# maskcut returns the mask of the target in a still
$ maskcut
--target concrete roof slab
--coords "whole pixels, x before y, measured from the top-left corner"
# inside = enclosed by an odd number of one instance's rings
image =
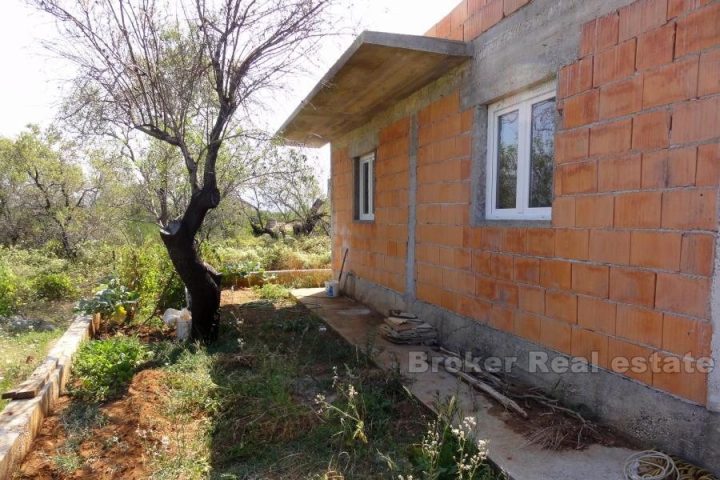
[[[361,126],[374,116],[431,82],[439,78],[453,68],[471,58],[471,46],[463,42],[420,36],[395,34],[367,31],[362,33],[327,73],[279,130],[278,135],[288,143],[314,147],[322,146],[334,138]]]

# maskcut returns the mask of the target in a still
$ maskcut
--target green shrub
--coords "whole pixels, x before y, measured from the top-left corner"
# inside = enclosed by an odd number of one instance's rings
[[[258,296],[263,299],[270,300],[276,300],[288,298],[290,295],[289,289],[284,286],[270,283],[267,283],[260,287],[253,287]]]
[[[74,396],[83,400],[101,402],[115,397],[121,393],[132,378],[137,369],[147,357],[147,351],[137,338],[129,337],[115,337],[110,339],[93,341],[83,344],[79,350],[73,364],[73,373],[77,381],[71,388],[71,392]]]
[[[167,308],[180,308],[185,304],[184,286],[175,272],[165,247],[157,241],[148,241],[139,246],[126,245],[118,249],[116,256],[116,268],[118,276],[122,283],[126,285],[138,294],[138,306],[141,313],[146,316],[150,316]]]
[[[221,272],[224,276],[243,278],[247,277],[250,273],[257,272],[261,273],[265,270],[259,262],[250,260],[246,260],[236,263],[227,263],[223,265]]]
[[[11,283],[13,288],[5,288],[0,285],[0,303],[6,307],[11,303],[12,307],[8,310],[15,312],[22,307],[28,306],[32,307],[34,302],[38,300],[45,301],[72,297],[77,294],[77,287],[71,279],[77,277],[79,272],[83,272],[83,277],[92,278],[92,273],[86,266],[60,258],[46,248],[30,249],[0,247],[0,283]]]
[[[258,271],[329,268],[331,258],[330,239],[326,236],[312,236],[310,237],[287,237],[283,239],[276,240],[264,237],[223,242],[203,245],[202,256],[211,264],[222,266],[222,271],[232,274],[239,274],[251,269]]]
[[[37,297],[49,300],[57,300],[69,298],[75,295],[76,291],[75,287],[69,276],[63,273],[44,273],[36,277],[33,282],[34,289]]]
[[[16,311],[20,303],[17,288],[17,277],[0,261],[0,315],[10,315]]]

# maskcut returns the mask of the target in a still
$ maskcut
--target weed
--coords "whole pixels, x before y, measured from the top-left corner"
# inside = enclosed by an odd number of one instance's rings
[[[57,469],[62,473],[66,475],[71,475],[83,465],[82,457],[73,449],[67,448],[62,448],[58,454],[53,457],[53,461]]]
[[[116,337],[105,340],[92,341],[81,345],[73,364],[73,372],[77,381],[75,385],[72,385],[71,392],[77,398],[88,401],[104,401],[119,395],[132,378],[137,368],[147,358],[147,353],[144,347],[136,338],[128,337]]]
[[[257,293],[260,298],[268,300],[278,300],[285,299],[290,297],[290,292],[288,288],[282,285],[269,283],[267,283],[259,287],[254,287],[255,292]]]
[[[353,441],[358,441],[367,444],[368,440],[365,430],[367,411],[363,397],[358,394],[358,392],[351,383],[341,383],[336,369],[333,379],[333,385],[338,396],[338,400],[332,403],[327,401],[325,395],[321,394],[317,395],[315,401],[319,408],[318,413],[331,420],[335,419],[340,422],[341,430],[336,434],[341,436],[345,445],[352,445]]]
[[[102,426],[107,423],[107,418],[101,411],[97,404],[79,402],[73,403],[66,409],[61,414],[60,420],[66,433],[70,437],[84,439],[88,437],[94,428]]]
[[[487,462],[487,442],[481,439],[473,440],[476,433],[476,417],[466,417],[455,427],[453,422],[462,416],[458,408],[455,397],[451,397],[447,402],[438,404],[438,417],[431,422],[421,442],[413,446],[411,459],[416,468],[414,473],[420,477],[409,475],[399,475],[400,480],[416,478],[430,480],[491,480],[500,478]]]

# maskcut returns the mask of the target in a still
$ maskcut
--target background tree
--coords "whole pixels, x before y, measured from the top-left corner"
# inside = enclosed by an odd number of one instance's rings
[[[93,208],[98,201],[105,176],[93,168],[93,160],[87,151],[61,137],[55,130],[41,132],[37,126],[30,126],[14,140],[3,139],[0,145],[0,167],[4,171],[0,199],[0,207],[7,222],[2,230],[11,245],[22,239],[26,241],[32,239],[37,245],[49,240],[57,240],[65,257],[76,257],[78,241],[91,235]]]
[[[35,224],[35,218],[31,211],[29,204],[33,193],[29,188],[27,175],[19,168],[15,161],[14,144],[13,139],[4,138],[0,140],[0,244],[14,246],[30,238]]]
[[[217,312],[220,296],[219,275],[199,258],[195,240],[208,212],[218,206],[221,196],[218,186],[218,158],[223,144],[230,137],[240,134],[234,120],[239,110],[250,111],[259,91],[274,86],[312,50],[327,27],[325,14],[332,0],[195,0],[192,5],[182,1],[174,8],[158,0],[31,0],[35,5],[58,20],[66,41],[51,47],[79,67],[76,99],[80,102],[75,112],[89,114],[112,127],[134,129],[176,148],[182,156],[187,172],[190,196],[182,216],[162,227],[160,233],[174,266],[190,293],[194,337],[212,341],[218,334]]]
[[[326,211],[325,206],[326,200],[318,181],[315,172],[306,155],[295,149],[275,149],[275,155],[280,159],[275,161],[282,166],[258,178],[251,186],[247,195],[246,210],[254,235],[268,234],[275,238],[285,232],[287,225],[295,235],[310,235],[318,225],[327,232]]]

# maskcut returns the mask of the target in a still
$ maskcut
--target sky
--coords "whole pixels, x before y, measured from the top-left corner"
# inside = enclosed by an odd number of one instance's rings
[[[36,123],[44,127],[51,124],[73,70],[64,60],[55,57],[44,49],[42,41],[58,38],[54,21],[28,7],[23,0],[2,0],[2,13],[0,17],[0,63],[3,67],[0,77],[0,136],[16,136],[28,123]],[[459,0],[354,0],[346,13],[346,22],[358,25],[362,29],[421,35],[451,10]],[[286,98],[282,98],[271,105],[271,111],[265,112],[259,122],[272,131],[279,127],[354,39],[351,35],[328,39],[310,73],[293,81]],[[322,185],[326,184],[329,166],[329,148],[319,149],[315,162]]]

